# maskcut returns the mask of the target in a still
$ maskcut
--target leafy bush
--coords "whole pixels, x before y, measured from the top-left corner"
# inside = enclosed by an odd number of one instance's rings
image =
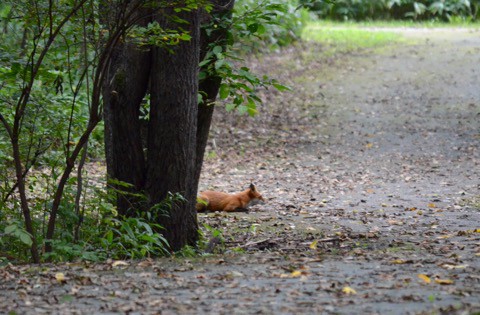
[[[449,21],[453,18],[462,18],[472,20],[476,19],[480,1],[476,0],[423,0],[419,1],[409,0],[338,0],[334,1],[300,0],[306,6],[307,6],[321,18],[325,18],[341,20],[395,19],[419,19],[423,20],[428,19],[436,19],[445,21]]]
[[[161,234],[155,231],[162,229],[160,225],[148,222],[140,218],[128,218],[122,219],[112,218],[104,222],[109,229],[101,240],[101,243],[106,252],[110,253],[111,257],[117,259],[127,258],[131,259],[165,255],[169,253],[167,240]]]
[[[258,49],[263,47],[276,48],[290,44],[299,39],[303,28],[309,17],[307,12],[297,1],[267,0],[260,1],[250,0],[237,0],[235,6],[233,16],[232,31],[236,42],[240,49]]]

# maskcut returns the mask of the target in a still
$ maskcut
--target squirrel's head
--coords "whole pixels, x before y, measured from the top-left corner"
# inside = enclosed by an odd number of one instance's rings
[[[266,202],[265,201],[261,194],[258,191],[253,183],[251,183],[248,190],[249,190],[249,196],[251,199],[251,205],[262,203]]]

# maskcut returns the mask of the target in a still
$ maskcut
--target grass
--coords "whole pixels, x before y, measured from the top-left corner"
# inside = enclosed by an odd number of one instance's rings
[[[464,19],[452,19],[452,22],[445,22],[430,20],[432,21],[380,21],[382,20],[374,21],[362,21],[358,22],[352,21],[347,21],[343,22],[327,20],[319,20],[311,22],[309,24],[321,25],[325,27],[337,27],[366,28],[400,28],[404,27],[413,28],[449,28],[456,27],[465,28],[480,29],[480,22],[474,22],[468,21]]]
[[[348,26],[344,27],[336,27],[326,26],[322,24],[313,23],[306,26],[302,34],[302,39],[309,41],[314,41],[325,44],[329,46],[334,46],[342,51],[350,51],[361,48],[368,48],[382,46],[389,43],[400,41],[400,36],[392,31],[379,31],[367,30],[356,27],[352,27]]]
[[[302,39],[308,41],[314,41],[323,44],[327,47],[326,53],[329,55],[354,51],[360,49],[381,47],[393,43],[406,43],[409,41],[394,30],[396,29],[405,28],[432,28],[455,27],[478,29],[480,28],[480,23],[474,23],[463,20],[455,21],[448,23],[432,21],[423,22],[403,21],[393,21],[339,22],[322,20],[309,22],[304,29],[302,33]]]

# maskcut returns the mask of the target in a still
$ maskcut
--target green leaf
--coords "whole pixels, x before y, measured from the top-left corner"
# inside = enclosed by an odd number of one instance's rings
[[[290,87],[277,83],[272,83],[272,84],[277,90],[282,92],[283,91],[290,91],[291,89]]]
[[[251,33],[255,33],[258,29],[259,25],[258,23],[253,23],[251,25],[250,23],[247,27],[248,29]]]
[[[31,246],[33,242],[31,237],[28,233],[21,231],[23,232],[19,235],[19,239],[25,244],[29,246]]]
[[[237,109],[240,114],[244,114],[248,111],[248,107],[244,105],[239,105],[237,108]]]
[[[230,88],[229,85],[225,84],[221,84],[219,94],[221,99],[225,99],[229,96],[230,92]]]
[[[221,60],[217,60],[215,63],[215,69],[217,70],[221,68],[222,68],[223,64],[224,66],[225,60],[223,59],[219,59]]]
[[[261,35],[265,34],[266,30],[265,26],[262,24],[258,24],[257,34],[260,35]]]
[[[204,67],[206,65],[210,64],[212,60],[211,59],[207,59],[207,58],[205,59],[199,63],[199,67]]]
[[[218,54],[222,53],[223,49],[221,46],[215,46],[212,50],[212,51],[214,54]]]
[[[113,234],[112,230],[110,230],[106,233],[105,238],[110,245],[113,241]]]
[[[11,224],[13,225],[10,225],[6,227],[5,226],[4,233],[7,234],[11,234],[18,229],[18,226],[15,224]]]
[[[258,110],[257,109],[248,107],[247,111],[249,115],[249,116],[254,117],[258,112]]]
[[[232,103],[229,103],[225,105],[226,111],[229,112],[235,109],[236,107],[236,105]]]

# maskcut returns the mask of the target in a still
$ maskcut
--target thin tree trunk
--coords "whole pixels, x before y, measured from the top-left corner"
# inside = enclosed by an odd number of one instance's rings
[[[198,11],[180,13],[180,18],[190,21],[188,25],[182,23],[182,28],[188,28],[192,40],[183,42],[172,48],[172,52],[160,47],[153,48],[153,57],[151,81],[151,99],[150,118],[148,134],[148,161],[146,190],[153,206],[166,198],[169,192],[182,194],[186,202],[178,203],[169,211],[168,216],[158,216],[159,222],[165,229],[163,232],[172,250],[178,250],[187,245],[194,245],[198,237],[197,231],[198,227],[195,208],[196,196],[196,188],[194,184],[195,151],[196,141],[196,126],[198,107],[198,99],[199,29]],[[156,19],[163,28],[179,28],[175,24],[168,20],[169,12],[165,12]]]
[[[221,78],[217,76],[211,76],[200,82],[199,89],[205,96],[205,101],[199,105],[198,112],[196,151],[194,187],[197,191],[199,182],[206,147],[208,140],[209,132],[214,111],[214,103],[218,94],[221,82]],[[229,30],[220,28],[208,35],[202,31],[200,39],[201,51],[200,60],[203,60],[208,51],[210,45],[214,43],[219,46],[226,47],[226,37]],[[234,6],[235,0],[219,0],[214,2],[214,8],[210,14],[203,16],[205,17],[203,23],[207,23],[214,19],[220,19],[230,18]]]

